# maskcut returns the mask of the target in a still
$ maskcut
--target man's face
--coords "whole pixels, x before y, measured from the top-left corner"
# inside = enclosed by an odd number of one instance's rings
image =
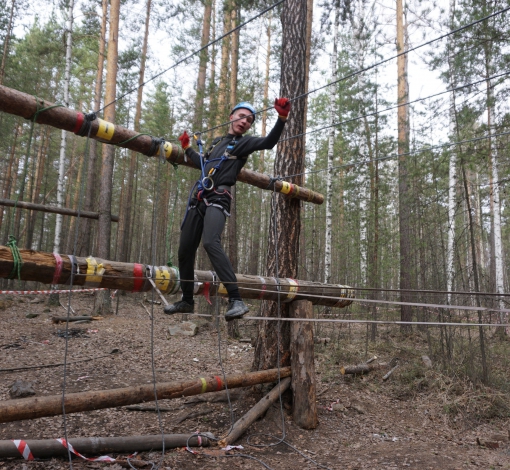
[[[230,122],[229,133],[236,135],[242,135],[250,129],[252,124],[254,120],[254,116],[249,110],[244,108],[240,108],[233,113],[230,117]]]

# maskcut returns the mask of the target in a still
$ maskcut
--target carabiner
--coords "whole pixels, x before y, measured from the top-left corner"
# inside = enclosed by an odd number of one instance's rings
[[[204,189],[208,191],[213,189],[214,187],[214,182],[212,178],[208,176],[202,179],[201,183]]]

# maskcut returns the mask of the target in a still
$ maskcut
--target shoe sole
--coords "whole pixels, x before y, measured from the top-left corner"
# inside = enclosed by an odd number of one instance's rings
[[[228,322],[237,319],[242,318],[245,314],[249,312],[249,310],[247,310],[244,312],[239,314],[231,315],[225,315],[225,320]]]

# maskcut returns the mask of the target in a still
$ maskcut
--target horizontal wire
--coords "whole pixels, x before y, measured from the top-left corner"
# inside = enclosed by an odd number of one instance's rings
[[[171,66],[159,73],[153,76],[141,84],[118,97],[95,112],[98,113],[102,111],[111,105],[124,98],[128,95],[135,91],[162,75],[186,61],[192,57],[228,36],[261,16],[267,12],[273,9],[285,1],[286,0],[281,0],[263,10],[253,17],[214,40],[204,46],[178,61]]]
[[[413,293],[436,294],[453,294],[458,295],[481,296],[509,297],[510,293],[475,292],[461,291],[420,290],[406,289],[401,289],[362,287],[356,287],[348,285],[322,284],[316,287],[322,287],[330,289],[345,290],[357,290],[361,291],[365,290],[369,291],[388,292],[393,292],[397,293],[402,292]],[[243,288],[243,289],[270,292],[266,290],[243,287],[246,285],[252,285],[252,283],[247,283],[240,281],[224,282],[220,281],[223,285],[236,284]],[[143,278],[132,276],[124,276],[104,275],[101,277],[109,279],[138,279],[147,280],[150,278]],[[83,293],[87,293],[85,286],[74,285],[75,289],[68,289],[78,293],[83,291]],[[195,279],[191,280],[177,278],[176,281],[181,282],[197,282]],[[75,277],[87,277],[88,275],[84,273],[76,273]],[[165,278],[159,278],[157,277],[152,280],[165,280]],[[115,290],[115,288],[104,288],[106,289]],[[302,281],[306,283],[315,281]],[[213,281],[204,281],[208,283]],[[279,291],[273,291],[276,293]]]
[[[485,311],[505,313],[510,313],[510,309],[492,309],[485,307],[464,306],[454,305],[433,304],[392,301],[373,299],[362,299],[346,297],[342,297],[319,295],[294,292],[284,292],[242,287],[243,290],[277,294],[285,296],[293,295],[291,296],[310,297],[324,299],[339,300],[337,301],[346,300],[354,302],[377,303],[396,305],[402,305],[422,307],[438,308],[452,310]]]
[[[440,144],[433,146],[422,147],[408,152],[389,155],[388,156],[365,160],[357,162],[352,162],[332,167],[331,170],[345,168],[368,164],[373,162],[389,160],[404,156],[408,156],[425,151],[432,150],[439,148],[465,144],[506,135],[510,135],[510,131],[494,134],[490,134],[475,138],[449,143]],[[310,174],[315,174],[330,170],[329,168],[323,168],[323,169],[307,171],[300,173],[288,175],[283,175],[282,178],[292,178],[292,177]]]
[[[419,321],[411,322],[398,321],[380,320],[360,320],[338,319],[319,319],[297,318],[287,318],[265,317],[257,317],[245,316],[242,318],[247,320],[286,321],[311,322],[349,323],[372,324],[386,324],[409,325],[448,326],[487,327],[510,327],[510,324],[498,323],[478,323],[434,322],[423,322]]]
[[[442,35],[419,45],[395,55],[382,60],[371,65],[363,69],[361,69],[346,75],[337,80],[292,98],[289,101],[291,102],[304,97],[321,90],[330,86],[358,75],[401,56],[407,54],[432,43],[438,41],[463,30],[510,10],[510,6],[463,26]],[[211,131],[230,124],[230,121],[200,132],[202,133],[207,133]],[[262,113],[274,108],[272,107],[268,107],[253,113],[254,115]]]
[[[510,74],[510,71],[479,80],[475,82],[457,87],[452,89],[448,89],[438,93],[399,104],[380,110],[365,114],[343,121],[335,123],[316,129],[281,139],[279,142],[287,141],[295,138],[314,133],[353,122],[367,117],[371,117],[392,110],[418,102],[427,100],[444,94],[458,91],[464,88],[466,88],[494,79]],[[501,83],[491,85],[490,89],[493,88]]]

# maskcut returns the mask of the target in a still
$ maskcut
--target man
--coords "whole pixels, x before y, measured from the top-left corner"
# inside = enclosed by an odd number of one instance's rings
[[[261,138],[250,136],[243,136],[251,127],[255,119],[256,111],[250,103],[242,102],[236,105],[231,111],[228,133],[224,136],[215,139],[203,158],[191,147],[189,135],[185,132],[178,138],[187,156],[197,167],[202,169],[202,176],[194,186],[186,214],[182,223],[178,258],[182,293],[182,300],[164,308],[165,314],[184,313],[192,313],[194,309],[193,291],[194,287],[194,267],[197,250],[201,239],[219,280],[224,284],[228,293],[229,302],[225,318],[228,322],[241,317],[250,311],[241,298],[232,266],[221,245],[221,235],[230,209],[231,199],[231,187],[235,185],[238,174],[246,163],[248,156],[255,151],[273,148],[277,143],[283,130],[291,106],[288,98],[277,98],[273,104],[279,116],[275,125],[267,137]]]

